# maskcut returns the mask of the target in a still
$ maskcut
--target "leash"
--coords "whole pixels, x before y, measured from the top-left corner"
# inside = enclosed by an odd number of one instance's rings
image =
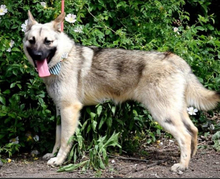
[[[49,75],[47,73],[47,76],[51,76],[50,75],[50,74],[57,75],[60,73],[61,67],[61,62],[68,57],[68,53],[63,53],[61,57],[59,62],[52,67],[48,69],[49,73],[48,71]],[[64,1],[66,0],[61,0],[61,13],[64,13]],[[62,21],[61,24],[61,32],[63,32],[64,25],[64,21]],[[45,77],[46,77],[46,76],[42,76]]]
[[[61,13],[64,13],[64,4],[65,0],[61,0]],[[61,25],[61,33],[63,30],[64,26],[64,22],[62,22]]]
[[[64,53],[61,57],[60,62],[59,62],[55,65],[49,69],[50,74],[57,75],[60,73],[61,66],[61,62],[68,57],[68,53]],[[64,1],[66,0],[61,0],[61,13],[64,13]],[[62,21],[61,26],[61,32],[63,32],[64,25],[64,21]]]

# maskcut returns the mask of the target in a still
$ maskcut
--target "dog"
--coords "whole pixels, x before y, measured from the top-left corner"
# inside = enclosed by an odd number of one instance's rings
[[[73,135],[77,127],[78,121],[82,107],[86,105],[95,105],[107,99],[111,99],[117,103],[121,103],[127,100],[133,100],[142,103],[158,123],[177,140],[180,148],[180,161],[172,166],[171,170],[175,172],[180,170],[183,171],[188,168],[191,157],[195,155],[197,148],[197,136],[198,130],[190,119],[187,110],[187,106],[194,106],[199,109],[204,110],[210,110],[215,108],[220,100],[220,93],[206,89],[199,81],[192,71],[189,65],[180,57],[170,52],[145,51],[135,50],[129,50],[113,48],[103,48],[76,45],[65,33],[61,31],[61,23],[64,21],[65,13],[61,13],[55,20],[44,24],[40,24],[35,20],[30,11],[28,11],[28,22],[23,42],[24,52],[28,60],[36,69],[46,86],[47,91],[57,107],[57,113],[61,115],[61,124],[56,126],[56,141],[52,152],[42,156],[48,160],[47,165],[62,165],[71,149],[72,143],[68,143],[69,138]],[[53,155],[58,151],[56,158]]]

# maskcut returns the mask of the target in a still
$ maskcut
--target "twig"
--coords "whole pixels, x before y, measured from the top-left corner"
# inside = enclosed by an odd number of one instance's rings
[[[117,156],[110,156],[110,157],[119,159],[126,160],[138,161],[145,162],[149,162],[149,160],[142,159],[129,157]]]
[[[137,161],[149,163],[151,161],[149,160],[142,159],[130,157],[116,156],[110,156],[110,157],[124,160],[128,160]],[[164,160],[158,160],[158,161],[152,164],[150,164],[146,167],[149,168],[156,165],[160,164],[164,162]]]
[[[160,160],[160,161],[155,162],[151,164],[147,165],[147,168],[151,168],[152,167],[160,164],[164,162],[164,160]]]

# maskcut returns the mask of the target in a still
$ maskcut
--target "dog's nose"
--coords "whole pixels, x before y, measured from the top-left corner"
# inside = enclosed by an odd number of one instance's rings
[[[43,53],[39,51],[35,51],[34,50],[33,55],[35,59],[41,60],[42,54]]]

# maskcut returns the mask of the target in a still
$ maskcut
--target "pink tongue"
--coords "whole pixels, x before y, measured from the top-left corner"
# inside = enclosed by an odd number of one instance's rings
[[[48,69],[47,59],[42,60],[44,61],[36,61],[37,69],[39,76],[40,77],[45,77],[50,76],[49,67]]]

